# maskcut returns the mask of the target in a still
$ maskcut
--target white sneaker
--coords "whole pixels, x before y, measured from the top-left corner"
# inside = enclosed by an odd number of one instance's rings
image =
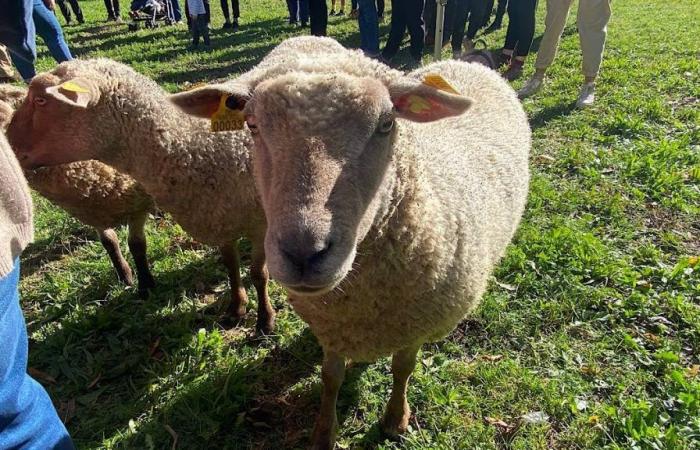
[[[521,89],[517,91],[518,98],[523,99],[533,95],[539,91],[543,83],[543,78],[536,77],[532,77],[525,83]]]
[[[576,108],[584,108],[589,107],[593,105],[595,101],[595,82],[587,82],[582,85],[576,104]]]

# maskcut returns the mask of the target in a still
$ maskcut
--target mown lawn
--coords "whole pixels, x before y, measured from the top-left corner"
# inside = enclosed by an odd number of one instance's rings
[[[341,392],[339,448],[423,449],[522,448],[700,449],[700,69],[698,39],[700,2],[687,0],[615,0],[596,107],[583,112],[573,108],[579,85],[580,54],[573,13],[557,60],[543,92],[525,103],[534,133],[531,194],[525,218],[480,308],[447,339],[424,347],[409,394],[415,411],[410,432],[397,443],[381,439],[376,426],[391,387],[388,360],[353,367]],[[274,303],[279,312],[277,335],[260,339],[253,335],[254,313],[234,328],[222,326],[221,306],[228,296],[225,273],[216,253],[195,243],[165,215],[148,223],[149,253],[160,288],[146,301],[116,283],[112,268],[93,231],[37,197],[37,242],[24,254],[21,290],[31,336],[30,367],[50,392],[79,448],[179,449],[240,448],[304,448],[318,407],[320,348],[306,327],[287,305],[281,288],[273,285]],[[301,33],[287,26],[283,0],[244,0],[240,33],[219,32],[223,20],[214,1],[213,51],[187,52],[188,36],[185,26],[127,33],[126,25],[105,24],[101,0],[82,1],[88,24],[65,29],[75,55],[113,57],[152,77],[170,91],[244,71],[283,38]],[[348,46],[359,44],[355,22],[332,17],[329,33]],[[486,38],[492,48],[502,43],[504,30]],[[39,68],[54,66],[43,52]],[[544,5],[541,1],[537,35],[541,34]]]

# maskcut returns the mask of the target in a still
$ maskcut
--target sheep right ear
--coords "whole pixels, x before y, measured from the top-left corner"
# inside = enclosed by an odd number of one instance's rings
[[[242,90],[225,84],[213,84],[172,95],[168,98],[172,103],[186,113],[193,116],[201,118],[211,118],[217,111],[221,105],[222,97],[226,97],[226,107],[232,110],[243,110],[248,99],[248,94]]]
[[[47,95],[59,101],[75,107],[83,108],[87,108],[90,104],[94,104],[99,98],[99,91],[91,81],[79,78],[75,78],[64,82],[60,85],[48,87],[45,91]]]

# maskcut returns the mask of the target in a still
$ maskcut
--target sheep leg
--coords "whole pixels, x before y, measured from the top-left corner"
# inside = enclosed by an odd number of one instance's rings
[[[117,273],[118,279],[127,285],[132,286],[133,284],[133,275],[130,266],[123,256],[120,249],[118,237],[112,228],[108,228],[106,229],[97,229],[100,241],[105,249]]]
[[[131,253],[135,263],[138,281],[138,289],[140,297],[144,299],[148,297],[149,291],[155,287],[155,283],[149,267],[147,256],[147,247],[145,233],[145,225],[147,218],[147,212],[136,217],[132,217],[128,222],[129,229],[128,244]]]
[[[330,352],[325,352],[322,368],[322,379],[323,387],[320,411],[315,424],[312,435],[312,450],[333,450],[335,443],[336,432],[338,425],[336,411],[336,407],[337,397],[345,375],[345,358],[336,353]]]
[[[246,305],[248,301],[246,292],[241,281],[239,265],[240,261],[236,243],[220,247],[223,262],[227,269],[230,282],[231,301],[227,309],[227,316],[236,319],[242,318],[246,313]]]
[[[271,334],[274,328],[276,314],[274,309],[271,304],[268,292],[269,273],[266,265],[264,247],[261,240],[259,245],[254,244],[253,251],[251,269],[251,277],[257,293],[258,303],[258,315],[256,325],[256,330],[263,335]]]
[[[416,357],[419,347],[404,349],[394,354],[392,358],[392,364],[393,386],[392,393],[383,418],[381,424],[382,431],[389,436],[397,436],[405,432],[407,429],[411,413],[406,397],[408,381],[416,365]]]

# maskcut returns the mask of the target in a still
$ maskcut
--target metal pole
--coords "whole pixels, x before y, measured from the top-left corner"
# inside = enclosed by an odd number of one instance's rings
[[[445,6],[448,0],[435,0],[437,5],[436,10],[436,20],[434,50],[434,59],[437,60],[441,59],[443,35],[444,35],[444,24]]]

